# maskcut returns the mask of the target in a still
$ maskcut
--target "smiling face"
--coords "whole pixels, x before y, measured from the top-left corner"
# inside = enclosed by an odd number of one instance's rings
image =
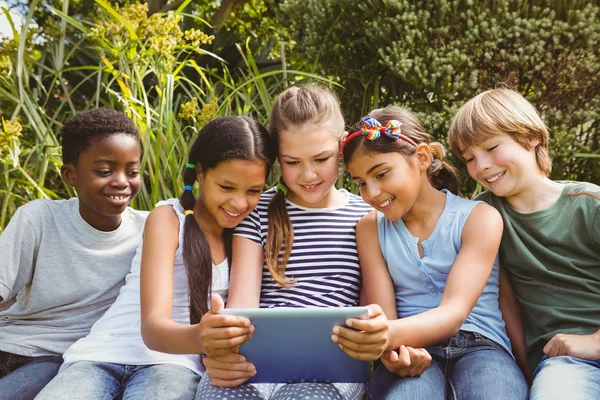
[[[223,228],[235,228],[257,205],[264,187],[267,173],[267,166],[262,160],[245,160],[235,159],[221,162],[216,167],[198,173],[197,180],[200,184],[200,201],[197,202],[200,214],[214,222]]]
[[[65,164],[61,169],[61,174],[65,182],[75,187],[79,198],[79,208],[80,214],[85,221],[93,227],[102,231],[111,231],[117,228],[121,222],[121,215],[140,190],[142,183],[140,175],[140,146],[138,141],[135,137],[125,134],[113,134],[101,140],[92,141],[91,145],[79,155],[76,164]]]
[[[296,128],[280,132],[279,139],[279,158],[283,179],[289,190],[287,198],[300,206],[312,208],[324,208],[333,206],[335,202],[333,189],[338,177],[339,157],[339,150],[340,142],[337,136],[323,124],[314,124],[308,123]]]
[[[412,208],[419,194],[422,183],[423,175],[427,178],[424,172],[425,164],[419,162],[417,156],[405,156],[397,152],[383,153],[369,153],[358,150],[347,165],[354,181],[358,184],[361,196],[365,202],[383,213],[388,220],[395,221],[406,215]]]
[[[535,153],[535,148],[540,141],[536,139],[529,141],[529,149],[523,146],[506,134],[500,134],[491,137],[480,143],[467,148],[462,152],[462,156],[466,163],[469,175],[483,187],[498,196],[507,198],[507,200],[520,194],[528,187],[530,182],[542,173],[537,164]]]

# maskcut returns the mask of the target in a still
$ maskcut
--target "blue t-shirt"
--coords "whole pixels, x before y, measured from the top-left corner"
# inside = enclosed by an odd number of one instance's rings
[[[402,219],[391,221],[385,218],[381,212],[376,213],[380,246],[395,286],[397,311],[400,318],[416,315],[437,307],[440,303],[451,268],[461,248],[461,235],[467,219],[473,209],[479,202],[463,199],[443,189],[447,196],[444,209],[430,237],[421,243],[425,255],[422,259],[419,254],[418,243],[419,239],[411,235]],[[504,322],[498,305],[499,283],[499,268],[498,257],[496,257],[491,275],[478,301],[462,326],[460,330],[479,333],[501,345],[510,351],[511,347],[504,326]]]

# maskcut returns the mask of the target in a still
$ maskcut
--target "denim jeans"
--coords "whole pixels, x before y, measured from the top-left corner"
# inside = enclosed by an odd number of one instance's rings
[[[378,400],[390,399],[459,400],[519,400],[527,398],[528,386],[521,371],[512,356],[498,344],[478,333],[460,331],[447,342],[426,348],[433,358],[431,364],[422,376],[416,377],[401,378],[391,373],[382,364],[376,369],[368,387],[369,399]]]
[[[56,356],[28,357],[0,351],[0,400],[26,400],[33,399],[57,373],[62,363],[62,357]]]
[[[182,366],[169,364],[149,365],[127,365],[99,362],[79,361],[65,367],[39,394],[36,400],[49,399],[79,400],[145,399],[178,400],[193,399],[200,379],[199,375]]]
[[[600,360],[591,361],[569,356],[560,356],[551,358],[544,357],[534,372],[534,379],[530,395],[530,400],[552,400],[556,399],[583,400],[596,399],[600,398]]]

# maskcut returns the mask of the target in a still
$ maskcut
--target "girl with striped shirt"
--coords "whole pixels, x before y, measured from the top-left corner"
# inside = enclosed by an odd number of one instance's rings
[[[228,307],[235,308],[268,307],[343,307],[359,305],[361,279],[355,237],[356,223],[371,209],[359,197],[335,187],[339,169],[340,145],[344,135],[344,122],[336,95],[326,88],[311,84],[288,89],[281,94],[273,106],[270,132],[277,145],[282,177],[276,189],[263,193],[257,207],[234,231],[232,263],[237,267],[231,274]],[[254,367],[236,354],[217,358],[205,357],[204,362],[214,387],[205,379],[198,391],[204,399],[238,396],[248,399],[322,398],[333,399],[360,399],[365,393],[364,384],[348,383],[242,384],[255,373]],[[387,344],[387,320],[378,305],[369,305],[369,320],[351,320],[357,332],[335,327],[332,337],[348,355],[361,360],[374,360],[380,357]]]

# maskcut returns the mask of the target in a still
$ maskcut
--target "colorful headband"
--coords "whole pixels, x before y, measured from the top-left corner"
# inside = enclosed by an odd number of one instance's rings
[[[401,139],[415,147],[418,145],[411,139],[401,133],[401,127],[402,123],[397,120],[391,120],[384,126],[374,118],[367,116],[362,119],[363,124],[360,130],[349,135],[346,138],[343,142],[341,148],[342,154],[344,148],[348,142],[358,136],[366,136],[368,139],[373,141],[379,138],[383,134],[393,139]]]

